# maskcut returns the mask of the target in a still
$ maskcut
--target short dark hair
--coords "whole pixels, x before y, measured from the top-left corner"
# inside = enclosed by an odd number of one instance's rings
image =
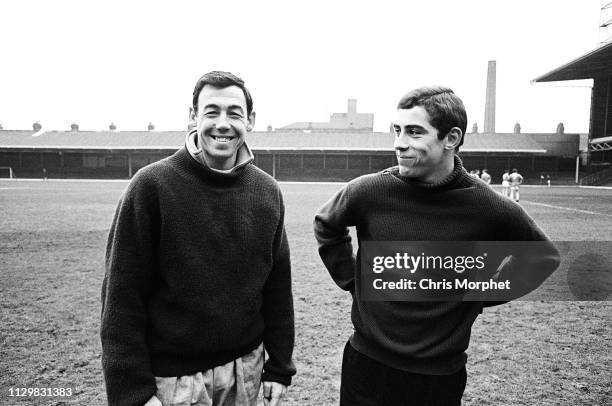
[[[438,130],[438,138],[443,139],[453,127],[458,127],[462,132],[462,136],[460,142],[456,148],[457,151],[463,143],[467,125],[467,114],[462,100],[449,88],[438,86],[433,86],[429,87],[423,87],[410,91],[401,98],[397,106],[398,109],[409,109],[418,106],[422,106],[426,111],[430,118],[430,124]]]
[[[246,87],[243,80],[239,77],[229,72],[221,71],[212,71],[203,75],[196,83],[193,93],[193,101],[192,101],[194,112],[197,113],[199,95],[205,85],[210,85],[216,88],[221,89],[231,86],[238,86],[243,92],[245,97],[247,110],[247,115],[251,114],[253,110],[253,101],[250,93]]]

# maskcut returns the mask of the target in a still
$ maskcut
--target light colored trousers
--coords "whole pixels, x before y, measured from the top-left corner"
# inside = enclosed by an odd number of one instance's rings
[[[515,185],[510,187],[510,196],[513,200],[518,201],[519,201],[520,197],[519,186],[517,185]]]
[[[264,359],[263,343],[258,348],[242,357],[223,365],[192,375],[177,377],[156,377],[157,394],[144,405],[146,406],[256,406],[260,385]]]

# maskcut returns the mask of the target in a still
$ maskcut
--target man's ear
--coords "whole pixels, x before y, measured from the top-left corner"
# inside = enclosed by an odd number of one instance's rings
[[[191,129],[196,127],[197,126],[196,119],[196,113],[192,106],[189,109],[189,119],[188,128]]]
[[[256,112],[252,112],[251,113],[248,118],[247,131],[252,131],[255,125]]]
[[[453,150],[457,148],[457,147],[460,143],[462,139],[463,134],[460,128],[456,127],[453,127],[448,133],[446,137],[445,138],[445,149],[449,150]]]

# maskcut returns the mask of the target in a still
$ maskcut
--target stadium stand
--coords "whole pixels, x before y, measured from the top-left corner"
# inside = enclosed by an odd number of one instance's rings
[[[171,154],[184,144],[185,131],[83,131],[74,129],[69,131],[20,131],[0,130],[0,166],[11,167],[16,178],[42,177],[44,167],[49,178],[129,178],[140,168]],[[385,169],[396,164],[393,149],[393,137],[390,133],[372,132],[303,132],[279,130],[249,133],[247,140],[255,156],[255,163],[278,180],[345,181],[360,175]],[[503,169],[518,167],[528,180],[536,181],[543,172],[556,178],[572,176],[578,151],[579,134],[492,134],[468,133],[460,153],[467,169],[488,168],[493,177],[493,183],[499,183]],[[536,137],[557,138],[557,143],[548,141],[544,149]]]
[[[590,185],[600,185],[610,183],[610,178],[607,174],[608,168],[612,167],[612,42],[608,42],[589,52],[533,80],[535,82],[547,82],[589,79],[593,79],[593,84],[591,96],[591,109],[588,139],[588,151],[586,159],[590,174],[581,179],[581,184]]]

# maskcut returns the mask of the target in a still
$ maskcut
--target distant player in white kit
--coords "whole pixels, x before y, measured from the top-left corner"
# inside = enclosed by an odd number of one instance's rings
[[[488,175],[488,170],[483,168],[482,173],[480,176],[480,179],[488,185],[491,183],[491,177],[489,173]]]
[[[520,195],[519,188],[523,181],[523,176],[518,173],[517,169],[513,169],[511,173],[508,178],[510,185],[510,196],[514,201],[519,202]]]
[[[505,170],[502,176],[502,195],[508,197],[510,197],[509,188],[510,183],[509,182],[509,171]]]

